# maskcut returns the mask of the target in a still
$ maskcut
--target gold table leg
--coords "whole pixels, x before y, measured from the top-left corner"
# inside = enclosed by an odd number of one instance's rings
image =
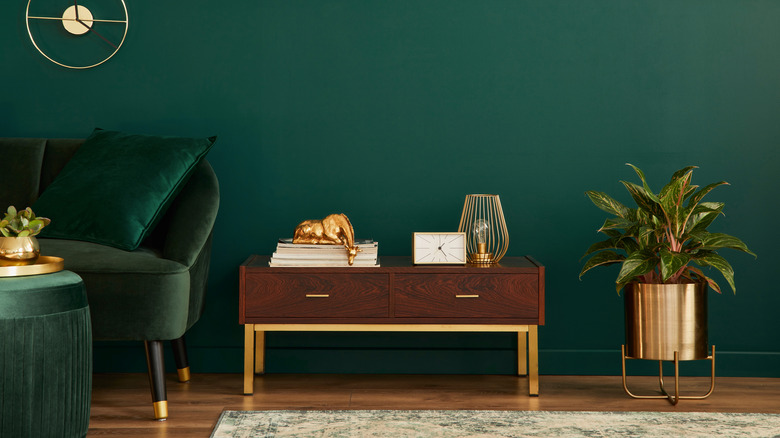
[[[255,331],[255,351],[254,374],[264,374],[265,354],[265,331]]]
[[[539,377],[538,373],[539,369],[538,360],[538,326],[534,325],[528,325],[528,365],[529,393],[530,396],[539,396]]]
[[[517,348],[518,354],[517,360],[518,360],[517,372],[518,376],[526,376],[528,372],[527,359],[527,331],[520,331],[517,333],[518,337],[518,344]]]
[[[244,395],[249,395],[253,394],[253,385],[255,362],[255,329],[254,324],[245,324],[244,327],[245,332],[244,353]]]

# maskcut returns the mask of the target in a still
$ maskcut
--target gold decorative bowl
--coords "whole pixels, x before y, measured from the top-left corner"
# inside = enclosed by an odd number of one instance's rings
[[[40,247],[36,237],[0,237],[0,266],[24,266],[34,264],[40,255]]]

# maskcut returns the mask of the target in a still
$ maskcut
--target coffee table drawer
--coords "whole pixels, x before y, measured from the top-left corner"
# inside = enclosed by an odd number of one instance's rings
[[[293,273],[265,273],[261,274],[250,273],[246,274],[246,317],[303,317],[307,318],[382,317],[389,317],[389,278],[387,274],[338,274],[334,273],[314,275],[301,275]]]
[[[450,317],[538,318],[539,305],[538,300],[538,276],[531,274],[515,274],[475,275],[464,277],[445,274],[400,274],[395,276],[394,284],[395,296],[395,317],[435,317]]]

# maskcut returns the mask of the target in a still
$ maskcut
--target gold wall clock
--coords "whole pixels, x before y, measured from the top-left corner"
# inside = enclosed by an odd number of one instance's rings
[[[413,264],[466,264],[466,232],[418,232],[413,234]]]
[[[48,60],[63,67],[74,69],[86,69],[101,65],[117,53],[125,40],[129,24],[128,12],[124,0],[29,0],[26,11],[26,24],[30,40],[36,49]]]

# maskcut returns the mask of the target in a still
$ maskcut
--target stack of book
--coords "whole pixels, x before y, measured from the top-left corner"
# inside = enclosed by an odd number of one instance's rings
[[[280,239],[269,263],[271,267],[334,267],[349,266],[347,251],[343,245],[319,244],[294,244],[291,239]],[[378,243],[370,240],[359,240],[354,243],[361,250],[357,254],[351,266],[356,267],[379,267],[378,252]]]

